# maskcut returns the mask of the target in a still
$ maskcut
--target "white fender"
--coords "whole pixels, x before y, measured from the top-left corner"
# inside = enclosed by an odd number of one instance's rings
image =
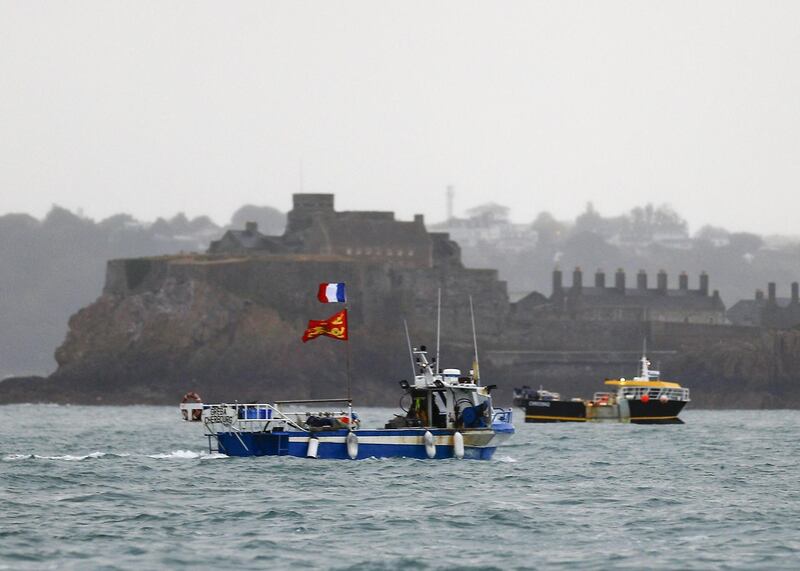
[[[311,436],[308,440],[308,447],[306,457],[309,458],[317,458],[318,456],[319,439],[315,436]]]
[[[358,438],[354,431],[350,431],[347,436],[346,439],[347,452],[350,459],[356,459],[358,455]]]
[[[436,447],[433,434],[429,431],[426,431],[423,438],[425,446],[426,455],[430,459],[434,458],[436,454]]]
[[[463,436],[461,432],[455,432],[453,437],[454,453],[454,457],[458,459],[463,459],[465,453]]]

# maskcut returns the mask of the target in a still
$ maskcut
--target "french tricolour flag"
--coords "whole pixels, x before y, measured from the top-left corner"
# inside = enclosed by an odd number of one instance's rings
[[[317,296],[320,302],[325,303],[342,303],[346,301],[345,287],[345,283],[320,283]]]

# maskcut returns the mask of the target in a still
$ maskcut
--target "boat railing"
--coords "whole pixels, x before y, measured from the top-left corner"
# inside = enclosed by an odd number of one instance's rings
[[[512,424],[513,409],[511,408],[504,409],[500,408],[494,408],[493,413],[492,422],[494,423],[499,422]]]
[[[284,401],[273,403],[219,403],[213,404],[191,403],[182,404],[180,409],[189,411],[199,409],[203,411],[202,420],[206,426],[222,424],[232,430],[261,431],[287,426],[304,431],[306,420],[311,416],[339,418],[349,417],[348,411],[340,410],[300,411],[282,410],[279,405],[289,405],[319,403],[343,403],[342,399],[319,399],[306,401]]]
[[[593,394],[592,403],[596,405],[604,405],[615,404],[616,398],[614,394],[609,392],[597,392]]]
[[[690,389],[681,387],[644,387],[632,386],[630,387],[622,387],[621,392],[622,396],[627,399],[640,399],[646,394],[649,399],[660,399],[665,396],[668,400],[690,402]]]

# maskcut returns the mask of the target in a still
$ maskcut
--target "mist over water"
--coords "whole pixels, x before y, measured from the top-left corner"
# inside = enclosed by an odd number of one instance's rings
[[[800,411],[731,412],[687,410],[684,426],[586,425],[524,425],[518,412],[517,434],[490,462],[409,460],[311,461],[293,458],[234,458],[208,453],[200,426],[179,422],[177,407],[71,407],[24,405],[0,407],[0,569],[287,568],[380,569],[607,569],[611,568],[794,569],[800,553],[800,537],[796,523],[800,514]],[[362,409],[366,426],[378,426],[395,412],[389,409]]]

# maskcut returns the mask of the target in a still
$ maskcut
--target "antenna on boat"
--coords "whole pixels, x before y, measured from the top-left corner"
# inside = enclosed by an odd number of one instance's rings
[[[643,345],[641,361],[640,376],[645,378],[645,380],[649,380],[649,365],[647,361],[646,354],[647,349],[646,336],[643,339]]]
[[[438,290],[437,315],[437,323],[436,346],[436,374],[439,374],[440,370],[440,338],[441,316],[441,286]]]
[[[473,375],[477,384],[480,378],[479,369],[478,351],[477,344],[476,332],[474,315],[473,302],[471,294],[469,297],[470,309],[472,328],[474,351],[474,368]]]
[[[410,337],[406,320],[403,320],[409,355],[412,368],[412,381],[416,376],[416,369],[414,361],[413,352]]]

